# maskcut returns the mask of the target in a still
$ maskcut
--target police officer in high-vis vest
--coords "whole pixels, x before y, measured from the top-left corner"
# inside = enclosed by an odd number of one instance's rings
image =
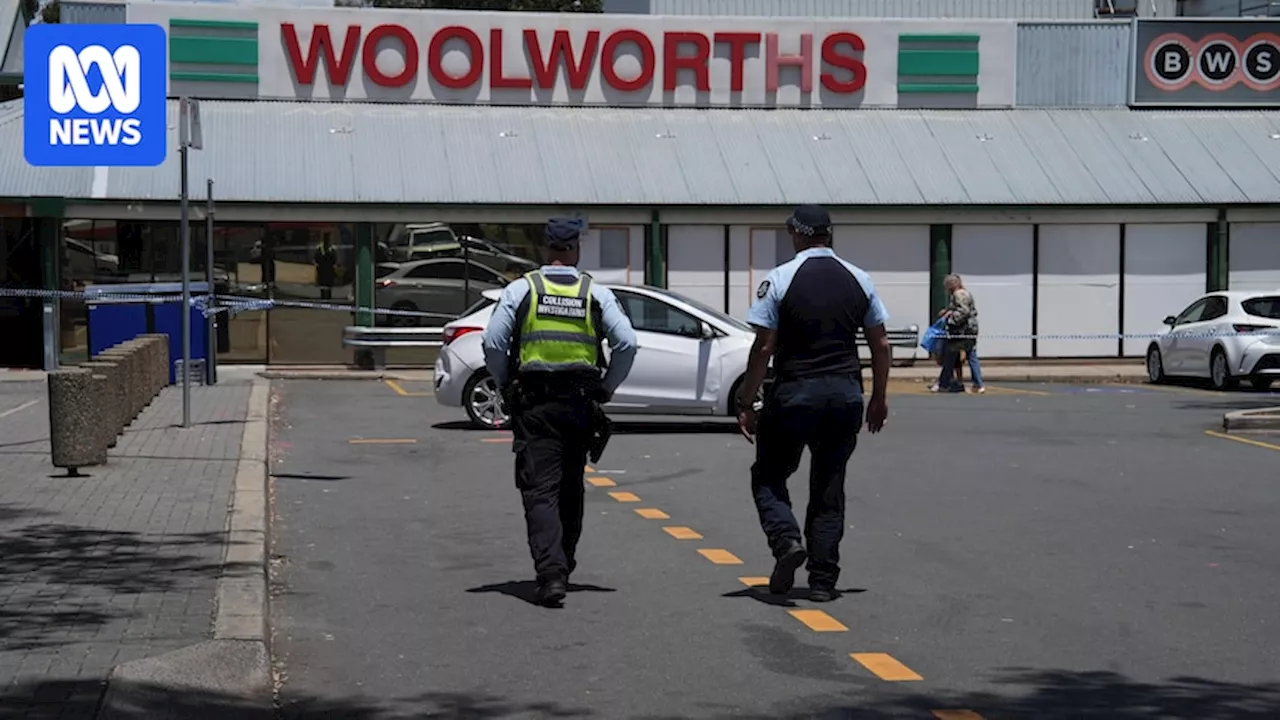
[[[522,494],[530,549],[537,573],[537,602],[553,608],[563,603],[569,576],[576,566],[575,552],[582,530],[584,507],[584,470],[599,405],[609,401],[630,370],[636,350],[636,337],[630,321],[609,289],[593,283],[589,276],[578,271],[581,222],[572,218],[553,218],[546,224],[547,264],[506,285],[482,339],[487,368],[508,401],[516,457],[516,484]],[[605,372],[601,340],[609,341],[611,356]]]

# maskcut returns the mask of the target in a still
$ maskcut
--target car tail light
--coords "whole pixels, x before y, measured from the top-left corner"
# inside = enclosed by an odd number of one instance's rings
[[[376,286],[379,288],[388,288],[396,286],[396,281],[389,279],[381,279],[376,282]]]
[[[1270,329],[1273,330],[1277,329],[1269,326],[1237,323],[1232,326],[1237,333],[1251,333]]]
[[[462,336],[469,333],[483,330],[484,328],[467,326],[457,326],[453,327],[445,327],[442,333],[443,344],[447,345]]]

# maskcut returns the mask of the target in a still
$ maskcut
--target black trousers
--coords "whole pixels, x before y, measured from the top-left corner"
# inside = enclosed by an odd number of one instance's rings
[[[863,403],[860,384],[856,375],[834,375],[783,381],[775,384],[760,417],[757,435],[756,460],[752,467],[752,490],[761,525],[775,558],[793,541],[801,541],[801,529],[793,512],[787,482],[798,467],[805,446],[810,450],[810,499],[806,510],[803,536],[808,552],[809,587],[834,588],[840,574],[839,549],[845,526],[845,481],[847,464],[855,449],[863,414]]]
[[[555,578],[565,578],[575,565],[574,557],[582,531],[585,498],[584,471],[592,429],[591,405],[585,397],[532,403],[513,418],[513,449],[516,455],[515,466],[516,485],[522,495],[530,550],[538,580],[545,581]]]

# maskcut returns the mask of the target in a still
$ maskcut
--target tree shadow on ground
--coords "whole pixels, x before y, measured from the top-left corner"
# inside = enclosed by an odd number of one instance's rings
[[[561,718],[627,718],[651,720],[716,720],[736,718],[751,720],[886,720],[890,718],[933,718],[932,710],[970,710],[989,720],[1270,720],[1280,716],[1280,685],[1230,683],[1183,676],[1156,683],[1140,682],[1112,672],[1085,672],[1010,668],[986,679],[996,690],[968,693],[930,692],[899,687],[860,688],[798,702],[793,699],[769,711],[746,714],[708,703],[706,712],[691,712],[684,708],[677,714],[632,714],[619,707],[594,710],[565,703],[516,699],[494,694],[465,692],[430,692],[391,698],[325,698],[291,693],[286,684],[277,710],[237,696],[194,690],[176,691],[158,686],[132,685],[129,705],[116,707],[109,720],[329,720],[481,720],[522,717]],[[0,717],[94,718],[103,686],[94,680],[19,683],[0,700]]]
[[[933,710],[970,710],[986,720],[1134,720],[1262,720],[1280,717],[1280,683],[1244,684],[1182,676],[1151,683],[1138,681],[1114,672],[1004,668],[980,680],[999,689],[977,692],[916,692],[872,699],[865,703],[824,701],[808,708],[779,708],[777,712],[746,716],[751,720],[810,720],[832,718],[868,720],[911,717],[930,718]]]
[[[83,633],[118,619],[144,615],[148,608],[135,608],[128,595],[157,594],[192,586],[193,582],[217,578],[222,573],[222,548],[224,533],[154,535],[40,521],[38,512],[0,506],[0,586],[6,589],[5,603],[0,609],[0,651],[54,646],[87,640]]]
[[[551,701],[519,701],[485,693],[435,692],[385,699],[357,698],[324,698],[286,693],[277,708],[243,697],[206,691],[170,688],[136,683],[130,685],[128,703],[113,704],[107,720],[320,720],[399,720],[454,719],[481,720],[518,717],[559,718],[580,718],[603,717],[593,711]],[[0,717],[69,718],[91,720],[97,716],[104,688],[102,682],[75,680],[31,683],[12,688],[8,698],[0,698]]]

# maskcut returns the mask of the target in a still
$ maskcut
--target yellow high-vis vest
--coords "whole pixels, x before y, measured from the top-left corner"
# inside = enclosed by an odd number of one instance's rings
[[[580,275],[577,282],[569,286],[547,281],[540,271],[531,271],[524,276],[529,283],[530,291],[528,309],[521,326],[518,367],[520,371],[553,371],[594,369],[598,367],[599,341],[594,324],[590,277]]]

